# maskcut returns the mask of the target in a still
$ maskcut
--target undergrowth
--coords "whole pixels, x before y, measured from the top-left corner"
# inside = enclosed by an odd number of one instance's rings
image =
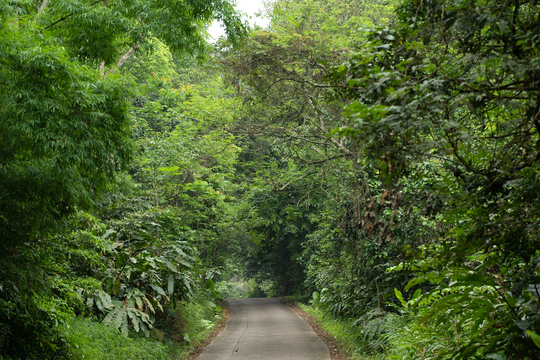
[[[66,335],[70,344],[71,356],[72,360],[81,360],[85,359],[94,360],[165,360],[169,360],[173,358],[175,349],[171,346],[150,338],[128,337],[121,335],[118,330],[107,327],[88,318],[76,318],[69,324],[65,326]]]
[[[62,331],[69,345],[70,359],[77,360],[176,360],[186,359],[200,343],[209,336],[221,318],[221,307],[210,301],[203,295],[199,295],[189,302],[181,302],[175,309],[176,317],[158,326],[165,330],[165,336],[159,341],[152,338],[146,338],[134,332],[130,332],[128,337],[123,335],[117,330],[106,326],[89,318],[75,318],[63,326]]]
[[[176,312],[180,315],[177,320],[179,326],[177,332],[173,333],[176,338],[182,338],[182,346],[177,349],[176,359],[186,359],[194,349],[211,334],[215,327],[221,319],[221,312],[222,308],[218,306],[213,302],[202,298],[200,298],[188,303],[184,303],[177,307]]]
[[[363,318],[355,320],[336,318],[326,313],[321,309],[316,306],[311,306],[299,303],[300,308],[316,318],[322,327],[326,331],[339,341],[342,347],[342,353],[350,357],[354,360],[380,360],[387,359],[384,352],[388,349],[384,334],[388,333],[395,325],[396,320],[393,315],[388,315],[383,316],[376,310],[368,312]]]

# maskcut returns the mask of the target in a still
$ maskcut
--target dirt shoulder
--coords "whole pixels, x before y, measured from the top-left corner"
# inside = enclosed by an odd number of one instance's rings
[[[322,327],[318,321],[317,318],[309,314],[303,310],[293,301],[289,299],[285,298],[280,298],[280,301],[285,305],[289,307],[297,313],[301,317],[312,327],[314,331],[323,341],[327,345],[330,350],[331,358],[333,360],[351,360],[352,358],[343,354],[342,350],[343,346],[339,342],[339,341],[326,331]]]

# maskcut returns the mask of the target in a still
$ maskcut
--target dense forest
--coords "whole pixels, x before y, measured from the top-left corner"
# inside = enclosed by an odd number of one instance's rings
[[[271,0],[264,5],[269,28],[250,28],[229,0],[0,0],[0,359],[180,359],[219,322],[224,298],[289,296],[336,320],[348,322],[355,339],[354,359],[540,359],[540,1],[529,0]],[[208,42],[207,28],[214,19],[221,21],[227,34],[214,43]]]

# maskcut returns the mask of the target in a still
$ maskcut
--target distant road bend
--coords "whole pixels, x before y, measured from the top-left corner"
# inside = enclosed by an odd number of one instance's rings
[[[239,299],[229,300],[230,316],[225,329],[206,348],[196,360],[303,360],[330,360],[330,354],[329,349],[313,331],[309,325],[292,310],[284,305],[277,299],[259,298],[261,299]]]

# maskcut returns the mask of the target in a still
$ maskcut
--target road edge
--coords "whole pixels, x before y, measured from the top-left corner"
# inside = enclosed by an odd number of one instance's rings
[[[228,320],[230,315],[230,311],[229,304],[226,299],[221,305],[222,309],[221,315],[222,317],[220,321],[206,339],[202,340],[192,351],[188,357],[184,360],[195,360],[211,342],[215,338],[225,329]]]
[[[326,344],[330,351],[331,360],[352,360],[352,358],[348,356],[343,353],[343,347],[338,340],[331,335],[328,331],[324,330],[316,317],[312,315],[301,309],[295,301],[284,297],[280,297],[279,299],[281,303],[287,306],[297,313],[301,318],[309,324],[320,339]]]

